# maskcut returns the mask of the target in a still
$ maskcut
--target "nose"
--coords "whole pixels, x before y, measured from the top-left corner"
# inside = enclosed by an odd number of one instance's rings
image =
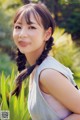
[[[19,34],[19,38],[26,38],[28,36],[27,31],[27,29],[23,28],[22,28]]]

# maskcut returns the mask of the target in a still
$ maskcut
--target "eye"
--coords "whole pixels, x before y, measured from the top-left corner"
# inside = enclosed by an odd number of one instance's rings
[[[33,26],[29,26],[29,29],[37,29]]]
[[[13,27],[16,29],[21,29],[21,26],[17,25]]]

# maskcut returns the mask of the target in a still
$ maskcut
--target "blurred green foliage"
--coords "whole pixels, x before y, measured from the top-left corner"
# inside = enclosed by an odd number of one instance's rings
[[[0,49],[3,51],[1,52],[5,51],[7,51],[5,52],[9,54],[12,50],[14,53],[14,46],[15,46],[13,42],[12,35],[13,24],[13,20],[15,12],[20,5],[21,7],[22,2],[19,0],[3,0],[5,1],[1,0],[0,1]]]
[[[52,55],[59,61],[63,64],[71,69],[74,74],[72,75],[74,75],[74,79],[76,80],[80,80],[80,48],[76,46],[75,42],[72,41],[71,34],[65,33],[64,34],[64,29],[62,29],[56,28],[56,29],[53,35],[55,42],[54,40],[55,45],[53,47],[52,51]]]
[[[17,70],[16,64],[13,60],[11,61],[10,57],[5,53],[0,53],[0,74],[1,74],[3,70],[5,72],[3,73],[7,76],[11,74],[13,67],[15,70],[15,74]]]
[[[65,28],[65,31],[69,33],[71,33],[73,40],[77,41],[75,40],[78,39],[79,44],[80,42],[80,21],[79,23],[80,19],[80,0],[38,0],[36,1],[41,1],[45,3],[51,12],[53,15],[54,13],[54,15],[56,22],[57,26],[62,27],[60,28]],[[26,1],[28,0],[24,0]],[[35,0],[31,0],[33,1]]]
[[[30,116],[28,112],[27,105],[28,88],[28,79],[24,82],[26,83],[23,83],[21,92],[18,98],[14,95],[15,96],[11,96],[11,92],[12,92],[14,88],[14,84],[15,74],[14,69],[11,74],[11,75],[6,78],[6,77],[3,72],[1,76],[0,74],[0,110],[8,110],[10,113],[10,120],[19,120],[17,119],[22,120],[27,120],[25,119],[30,120],[31,120]]]

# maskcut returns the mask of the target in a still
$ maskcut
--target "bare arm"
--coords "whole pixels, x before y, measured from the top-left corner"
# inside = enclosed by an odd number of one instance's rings
[[[76,116],[80,116],[76,114],[80,114],[80,93],[71,83],[66,77],[57,71],[56,71],[52,69],[47,69],[43,71],[42,72],[40,76],[40,83],[42,84],[43,88],[44,88],[48,91],[46,92],[53,96],[58,100],[68,109],[74,113],[74,116],[72,117]],[[65,119],[68,120],[68,118]],[[77,120],[76,117],[75,120]]]
[[[71,115],[64,119],[65,120],[80,120],[80,115],[78,114],[71,114]]]

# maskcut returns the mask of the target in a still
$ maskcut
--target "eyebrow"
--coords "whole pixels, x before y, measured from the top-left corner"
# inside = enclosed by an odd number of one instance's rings
[[[30,25],[31,24],[37,24],[31,21],[29,22],[31,23],[26,23]],[[16,23],[21,25],[23,23],[20,22],[16,22]]]
[[[15,24],[20,24],[21,26],[22,23],[17,21]]]
[[[27,24],[37,24],[35,22],[29,21],[31,22]]]

